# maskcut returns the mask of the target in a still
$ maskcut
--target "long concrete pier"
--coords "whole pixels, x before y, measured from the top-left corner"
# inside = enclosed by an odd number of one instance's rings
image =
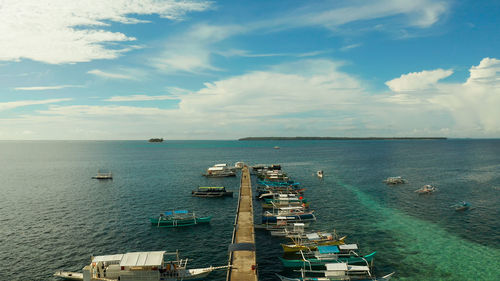
[[[255,239],[253,213],[252,192],[250,175],[248,167],[246,165],[242,170],[238,204],[233,233],[232,243],[229,247],[229,266],[226,281],[257,281],[257,269],[255,245]]]

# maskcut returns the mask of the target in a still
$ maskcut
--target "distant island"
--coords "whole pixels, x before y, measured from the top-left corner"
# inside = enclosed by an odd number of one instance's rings
[[[162,142],[165,140],[162,138],[153,138],[149,139],[149,142]]]
[[[246,137],[238,139],[239,141],[260,140],[446,140],[446,137]]]

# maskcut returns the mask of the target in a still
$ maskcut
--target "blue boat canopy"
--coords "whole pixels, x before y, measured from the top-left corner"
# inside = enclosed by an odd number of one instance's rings
[[[317,248],[320,254],[332,254],[339,253],[339,250],[337,246],[335,245],[330,245],[328,246],[318,246]]]
[[[166,211],[164,214],[168,216],[175,214],[186,214],[190,212],[187,210],[174,210],[176,211],[171,212],[173,211]]]

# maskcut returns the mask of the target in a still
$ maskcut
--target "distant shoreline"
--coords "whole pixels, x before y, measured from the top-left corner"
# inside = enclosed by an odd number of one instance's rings
[[[447,137],[246,137],[238,139],[239,141],[266,140],[447,140]]]

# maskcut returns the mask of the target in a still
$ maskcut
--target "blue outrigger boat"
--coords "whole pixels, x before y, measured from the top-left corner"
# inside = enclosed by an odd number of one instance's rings
[[[206,223],[209,223],[211,219],[211,216],[203,217],[196,217],[194,212],[190,213],[189,211],[185,210],[176,210],[172,211],[168,211],[159,215],[159,217],[151,218],[150,219],[151,224],[160,227],[179,227],[188,226]]]
[[[454,207],[456,211],[464,211],[470,209],[471,205],[469,202],[463,201],[461,202],[460,202],[452,206],[453,207]]]

